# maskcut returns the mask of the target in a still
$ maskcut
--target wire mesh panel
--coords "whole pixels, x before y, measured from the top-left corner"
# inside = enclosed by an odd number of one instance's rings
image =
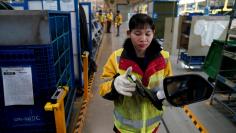
[[[44,106],[53,94],[59,85],[68,85],[70,88],[69,92],[65,100],[65,107],[66,119],[68,122],[72,103],[75,95],[72,50],[70,19],[70,14],[65,12],[32,11],[0,11],[0,36],[4,35],[5,37],[0,37],[0,92],[0,132],[9,133],[19,132],[24,133],[41,132],[55,132],[54,112],[44,112]],[[7,81],[6,76],[3,75],[4,72],[12,69],[10,68],[30,68],[32,77],[33,104],[29,105],[20,104],[6,105],[6,96],[8,91],[3,81]],[[23,28],[16,24],[15,21],[24,24]],[[17,86],[14,88],[7,87],[10,91],[12,89],[17,92]],[[23,84],[27,85],[27,83],[15,83],[18,84]],[[7,40],[12,39],[11,42]]]

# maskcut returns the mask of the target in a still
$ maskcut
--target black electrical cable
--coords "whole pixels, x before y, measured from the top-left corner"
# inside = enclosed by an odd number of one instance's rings
[[[14,8],[10,5],[9,4],[2,1],[0,1],[0,10],[14,10]]]
[[[91,58],[93,53],[92,54],[92,49],[89,48],[89,36],[87,24],[87,21],[85,12],[81,4],[79,4],[79,8],[80,24],[80,36],[81,40],[80,38],[81,44],[81,53],[85,52],[83,51],[88,51],[89,53],[89,74],[93,73],[91,72],[96,72],[97,70],[97,66],[94,60]]]
[[[89,53],[90,55],[91,53],[91,52],[89,48],[89,41],[88,34],[87,21],[85,12],[81,4],[79,4],[79,9],[80,25],[80,35],[81,53],[85,52],[83,51],[88,51]]]

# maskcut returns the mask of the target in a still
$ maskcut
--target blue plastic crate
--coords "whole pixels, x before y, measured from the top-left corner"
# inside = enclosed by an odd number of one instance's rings
[[[57,83],[55,76],[55,71],[52,52],[52,47],[49,45],[34,46],[36,45],[32,46],[0,46],[0,56],[4,58],[0,58],[0,67],[13,67],[20,66],[24,67],[26,66],[30,66],[32,70],[34,93],[35,100],[36,98],[41,98],[40,96],[43,94],[49,97],[43,99],[47,101],[50,97],[49,93],[50,95],[54,92],[56,88],[55,84]],[[1,74],[0,76],[1,80],[0,81],[1,89],[0,87],[2,93],[3,91],[2,76]],[[0,107],[4,107],[4,100],[0,100]],[[3,98],[3,93],[2,94],[1,92],[0,98]],[[36,100],[34,101],[37,102]]]
[[[53,112],[45,112],[42,105],[40,108],[35,106],[25,106],[23,109],[22,106],[12,106],[4,108],[4,110],[0,110],[1,116],[2,114],[0,121],[0,129],[1,133],[30,133],[41,133],[48,132],[46,133],[55,132],[54,116]]]
[[[48,21],[48,25],[50,38],[50,43],[46,44],[30,44],[6,45],[1,45],[1,39],[0,42],[0,67],[31,67],[32,71],[33,92],[34,96],[34,105],[32,106],[27,105],[27,106],[18,105],[10,106],[5,106],[4,102],[2,76],[0,73],[0,133],[4,132],[9,133],[22,132],[20,133],[45,132],[49,133],[51,132],[55,132],[54,124],[55,125],[53,112],[46,112],[43,110],[45,105],[47,101],[50,101],[51,96],[55,91],[57,86],[62,85],[68,85],[70,88],[67,96],[65,99],[65,112],[67,124],[70,118],[70,114],[74,98],[75,98],[74,78],[73,59],[70,22],[70,13],[56,12],[38,11],[44,15],[45,15],[45,12],[49,14],[43,17],[47,17],[50,19],[43,19]],[[41,118],[34,121],[30,121],[31,115],[32,114]],[[25,42],[27,41],[21,40],[18,42]],[[21,12],[31,12],[29,11],[18,11]],[[41,41],[44,42],[49,42],[47,41]],[[1,74],[1,68],[0,71]]]
[[[183,54],[185,53],[181,52],[180,55],[180,60],[183,60]]]
[[[192,17],[195,16],[203,16],[203,13],[189,13],[188,17],[187,15],[187,20],[192,20]]]
[[[4,127],[4,130],[10,131],[8,132],[13,132],[12,125],[13,123],[17,127],[19,126],[23,128],[21,121],[9,122],[6,126],[5,120],[10,121],[14,121],[16,118],[14,114],[21,114],[25,118],[29,111],[35,112],[35,115],[45,118],[42,112],[38,112],[38,110],[43,110],[45,103],[50,100],[50,98],[56,89],[56,85],[66,85],[69,80],[67,76],[71,78],[71,63],[67,64],[67,68],[62,69],[58,70],[54,65],[65,63],[62,65],[64,66],[66,62],[61,60],[65,59],[67,54],[64,54],[56,64],[54,64],[53,57],[52,47],[49,45],[40,46],[39,48],[35,46],[28,47],[26,50],[25,47],[16,46],[12,47],[0,47],[0,56],[5,58],[0,60],[1,67],[16,66],[31,66],[32,70],[33,86],[35,106],[27,107],[29,106],[14,106],[10,108],[4,106],[4,100],[3,93],[1,93],[0,98],[2,99],[0,102],[0,108],[3,108],[4,113],[0,114],[1,118],[5,117],[1,123]],[[50,125],[54,125],[53,113],[51,117],[45,117],[46,120],[41,119],[37,121],[23,124],[25,128],[26,127],[30,126],[30,129],[33,128],[50,124]],[[67,104],[66,109],[66,114],[68,115],[70,104],[73,101],[65,99],[65,104]],[[56,72],[60,77],[57,81],[56,76]],[[75,90],[73,89],[69,91],[69,94]],[[71,87],[73,86],[72,82],[71,84],[67,84]],[[2,80],[1,80],[0,85],[3,86]],[[1,92],[3,92],[3,87],[1,88]],[[8,49],[13,49],[11,50]],[[48,112],[43,112],[46,113]]]
[[[184,61],[184,59],[185,61],[188,55],[186,52],[181,52],[180,56],[180,60]]]
[[[203,65],[205,58],[205,56],[186,56],[183,61],[184,61],[185,64],[190,65]]]

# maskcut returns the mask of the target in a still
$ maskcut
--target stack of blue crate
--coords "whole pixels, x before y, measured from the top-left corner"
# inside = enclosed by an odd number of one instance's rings
[[[184,63],[185,64],[189,66],[202,66],[203,65],[205,60],[205,56],[189,56],[187,52],[181,52],[180,57],[180,61],[181,59]]]
[[[0,86],[0,133],[31,133],[35,132],[42,133],[48,133],[55,132],[55,124],[53,112],[48,112],[44,111],[44,106],[46,102],[48,102],[58,86],[63,85],[68,85],[70,89],[65,99],[65,112],[67,124],[70,118],[70,114],[75,96],[76,89],[74,87],[74,77],[72,45],[70,14],[66,12],[33,11],[0,11]],[[7,88],[3,81],[4,77],[3,72],[7,69],[11,70],[11,68],[29,68],[31,69],[33,92],[33,104],[29,105],[19,104],[7,105],[4,96],[6,88]],[[17,95],[17,87],[11,89],[16,90]],[[24,83],[27,85],[30,83]]]

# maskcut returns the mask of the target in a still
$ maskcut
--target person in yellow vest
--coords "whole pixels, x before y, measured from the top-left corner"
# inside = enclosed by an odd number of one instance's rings
[[[105,16],[103,15],[102,10],[99,10],[99,14],[98,19],[100,23],[102,26],[103,28],[104,26],[105,20]]]
[[[111,33],[111,31],[110,31],[113,18],[112,10],[110,9],[106,16],[107,20],[107,33]]]
[[[162,50],[160,45],[154,37],[155,29],[153,21],[151,17],[145,14],[137,14],[132,16],[129,22],[129,29],[127,32],[128,38],[126,39],[122,48],[115,51],[111,54],[103,68],[103,72],[101,76],[103,81],[99,87],[99,93],[103,98],[114,101],[114,126],[113,130],[117,133],[157,133],[160,123],[161,116],[164,110],[160,109],[158,110],[147,97],[144,97],[139,94],[136,87],[136,84],[129,79],[131,74],[132,79],[137,79],[141,80],[142,84],[147,88],[161,101],[165,98],[164,92],[162,86],[162,82],[165,77],[172,75],[172,70],[171,63],[169,57],[169,52]],[[159,105],[162,107],[162,103]]]
[[[115,26],[117,29],[117,35],[115,36],[119,36],[120,29],[120,25],[121,25],[123,20],[122,19],[122,15],[121,15],[119,10],[117,10],[117,13],[115,17]]]

